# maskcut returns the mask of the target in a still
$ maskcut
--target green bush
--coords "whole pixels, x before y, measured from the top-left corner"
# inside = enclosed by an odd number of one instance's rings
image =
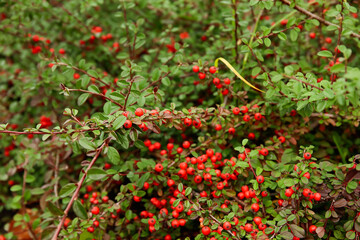
[[[358,1],[249,0],[195,1],[182,0],[58,1],[25,0],[0,2],[0,94],[0,138],[1,154],[0,181],[1,239],[311,239],[360,239],[360,154],[360,83],[359,59],[356,55],[360,45],[360,27],[357,13]]]

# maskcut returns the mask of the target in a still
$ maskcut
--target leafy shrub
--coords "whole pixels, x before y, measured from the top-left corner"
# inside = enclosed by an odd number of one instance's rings
[[[359,121],[360,72],[357,54],[360,41],[357,1],[224,0],[220,1],[153,0],[113,1],[92,0],[82,1],[25,1],[5,1],[0,5],[1,89],[0,144],[2,148],[0,174],[1,223],[3,234],[0,239],[274,239],[359,239],[360,225],[360,190]]]

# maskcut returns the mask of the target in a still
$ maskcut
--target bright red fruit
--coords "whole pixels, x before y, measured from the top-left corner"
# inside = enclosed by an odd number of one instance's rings
[[[139,108],[138,107],[135,111],[135,115],[139,117],[141,117],[144,113],[143,109]]]
[[[202,229],[202,233],[206,236],[210,234],[211,233],[211,229],[207,226],[204,226]]]
[[[199,66],[196,65],[192,67],[194,68],[192,69],[194,73],[195,71],[195,73],[199,72],[199,68],[200,70]]]
[[[95,206],[94,206],[91,211],[93,213],[91,214],[97,215],[101,212],[100,211],[99,207]]]
[[[216,73],[217,69],[216,71],[216,67],[212,66],[209,68],[209,72],[213,74]]]
[[[307,152],[304,153],[304,158],[307,160],[311,159],[312,156],[311,153]]]
[[[231,228],[231,224],[229,222],[225,222],[223,225],[223,228],[226,230],[230,230]]]
[[[315,225],[311,225],[309,228],[309,232],[311,233],[315,233],[317,228]]]
[[[163,168],[162,164],[158,163],[157,165],[156,163],[155,170],[155,171],[160,172],[164,169]]]
[[[264,177],[260,175],[259,176],[258,175],[256,179],[257,181],[257,182],[261,184],[262,183],[264,182]]]
[[[132,122],[130,120],[126,120],[124,124],[124,126],[127,130],[128,129],[132,127]]]

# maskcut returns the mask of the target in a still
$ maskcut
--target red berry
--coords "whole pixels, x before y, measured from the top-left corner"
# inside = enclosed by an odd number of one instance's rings
[[[303,178],[304,177],[308,179],[310,179],[310,174],[311,173],[307,172],[303,174]]]
[[[309,197],[309,196],[311,192],[311,190],[307,188],[306,187],[303,191],[303,196],[305,197]]]
[[[232,109],[233,114],[238,115],[240,113],[240,109],[237,107],[236,107]]]
[[[127,130],[128,129],[132,127],[132,122],[130,120],[126,120],[124,124],[124,126]]]
[[[248,115],[244,115],[243,118],[244,121],[246,122],[250,121],[250,116]]]
[[[219,131],[223,128],[222,127],[220,124],[216,124],[215,126],[215,130],[218,131]]]
[[[231,225],[230,222],[226,222],[223,224],[223,228],[226,230],[230,230],[231,229]]]
[[[188,149],[190,146],[190,142],[188,141],[184,141],[182,145],[183,145],[183,148]]]
[[[329,44],[333,41],[332,40],[330,37],[326,37],[328,38],[325,38],[325,42]]]
[[[315,233],[317,228],[315,225],[311,225],[309,228],[309,232],[311,233]]]
[[[65,51],[62,47],[59,51],[60,54],[65,54]]]
[[[195,65],[194,67],[193,65],[193,72],[196,72],[194,73],[199,72],[199,66]]]
[[[171,224],[173,228],[178,228],[179,226],[179,221],[176,219],[174,219],[171,223]]]
[[[157,221],[153,218],[150,218],[148,219],[148,223],[150,226],[154,226],[156,222]]]
[[[230,79],[228,78],[226,78],[222,81],[224,81],[224,84],[229,85],[230,83]]]
[[[218,86],[220,83],[220,79],[218,78],[214,78],[213,80],[213,84],[216,86]]]
[[[307,160],[311,159],[312,156],[311,153],[307,152],[304,153],[304,158]]]
[[[216,71],[216,67],[212,66],[209,68],[209,72],[213,74],[216,73],[217,69]]]
[[[259,216],[256,217],[252,220],[254,221],[256,225],[260,225],[262,222],[262,221],[261,217],[257,217]]]
[[[279,206],[281,207],[283,204],[284,200],[280,199],[278,201]]]
[[[76,73],[74,73],[73,78],[75,79],[79,79],[80,78],[80,74]]]
[[[265,197],[269,194],[265,191],[262,191],[261,193],[262,197]]]
[[[284,19],[282,20],[281,20],[280,24],[284,26],[287,25],[288,21],[288,19]]]
[[[91,214],[97,215],[101,212],[100,211],[99,207],[95,206],[94,206],[91,211],[93,213]]]
[[[262,119],[262,115],[259,113],[255,113],[254,117],[256,121],[257,120],[258,121]]]
[[[185,118],[184,120],[184,124],[187,126],[191,126],[192,124],[192,120],[189,118]]]
[[[255,134],[254,133],[250,133],[249,132],[248,137],[250,140],[254,140],[255,138]]]
[[[87,230],[89,233],[93,233],[95,229],[93,228],[95,227],[88,227]]]
[[[220,181],[217,185],[217,188],[218,190],[222,190],[224,188],[224,184],[221,182]]]
[[[235,128],[229,128],[228,132],[230,132],[228,133],[232,135],[235,134]]]
[[[259,176],[258,175],[256,179],[257,181],[257,182],[261,184],[262,183],[264,182],[264,177],[260,175]]]
[[[135,112],[135,115],[139,117],[141,117],[144,113],[143,109],[139,108],[137,108]]]
[[[260,150],[260,154],[264,156],[267,156],[269,153],[267,149],[265,148],[264,148]]]
[[[251,209],[256,212],[260,209],[259,204],[258,203],[254,203],[251,205]]]
[[[278,138],[281,143],[284,143],[286,139],[285,138],[284,136],[279,136]]]
[[[246,106],[242,106],[240,109],[242,113],[247,113],[248,112],[248,108]]]
[[[319,193],[315,193],[314,196],[315,201],[320,201],[321,199],[321,194]]]
[[[248,232],[252,232],[253,228],[252,224],[248,223],[247,223],[244,228],[245,231]]]
[[[287,197],[291,197],[294,192],[291,188],[287,189],[285,191],[285,196]]]
[[[156,163],[155,170],[155,171],[160,172],[164,169],[163,168],[162,164],[158,163],[157,165]]]
[[[313,32],[309,34],[309,37],[313,39],[316,37],[316,33]]]
[[[171,186],[175,185],[175,181],[171,179],[170,178],[167,182],[168,187],[173,187]]]
[[[199,79],[201,79],[201,80],[205,78],[206,76],[206,74],[201,72],[198,74]]]
[[[202,229],[202,233],[206,236],[210,234],[211,233],[211,229],[207,226],[204,226]]]

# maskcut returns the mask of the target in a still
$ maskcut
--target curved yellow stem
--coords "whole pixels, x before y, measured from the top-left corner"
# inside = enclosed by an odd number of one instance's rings
[[[219,60],[223,62],[231,71],[245,83],[252,88],[258,91],[263,92],[265,92],[261,90],[254,86],[241,76],[232,66],[228,61],[221,57],[216,59],[214,64],[216,68],[217,66],[218,68],[218,62]]]

